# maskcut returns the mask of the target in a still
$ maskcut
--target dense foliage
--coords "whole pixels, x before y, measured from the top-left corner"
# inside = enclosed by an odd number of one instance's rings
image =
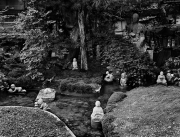
[[[148,53],[146,52],[144,53],[140,52],[136,45],[131,43],[130,40],[122,38],[121,36],[120,36],[115,39],[112,39],[110,40],[106,50],[103,57],[104,63],[107,63],[114,67],[117,70],[121,72],[127,72],[128,76],[129,76],[129,80],[128,82],[129,86],[138,86],[145,85],[148,83],[153,81],[154,83],[156,76],[156,69],[155,64],[150,58]]]
[[[44,80],[44,74],[43,72],[57,65],[60,69],[69,67],[64,67],[72,63],[73,55],[70,51],[75,48],[80,48],[80,59],[78,59],[81,69],[89,70],[87,63],[91,57],[96,57],[97,45],[101,47],[100,51],[104,57],[103,60],[116,68],[119,68],[127,71],[131,68],[129,75],[133,75],[133,67],[140,68],[140,70],[148,70],[147,72],[151,75],[151,70],[147,69],[149,64],[146,64],[150,60],[141,58],[145,57],[132,45],[129,41],[122,38],[118,39],[114,38],[114,23],[123,17],[128,17],[130,21],[131,15],[135,12],[139,12],[143,10],[154,8],[153,5],[156,0],[146,1],[129,1],[119,0],[121,1],[113,0],[71,0],[67,1],[63,0],[54,0],[50,1],[46,0],[27,0],[27,6],[26,10],[19,14],[19,16],[16,22],[16,31],[23,33],[26,40],[20,56],[21,60],[27,65],[28,75],[33,79]],[[57,53],[56,59],[52,59],[51,55],[52,51],[56,51]],[[149,63],[151,64],[153,67],[153,63]],[[156,4],[155,3],[157,9],[157,2]],[[105,49],[110,49],[109,51]]]
[[[60,61],[64,56],[64,54],[68,54],[66,48],[68,47],[68,43],[66,46],[64,46],[63,41],[65,44],[66,40],[63,36],[63,34],[60,35],[59,32],[56,27],[56,20],[51,19],[50,16],[51,11],[46,11],[45,12],[46,8],[42,9],[41,10],[36,8],[37,7],[32,4],[35,2],[31,2],[30,1],[29,6],[25,12],[19,14],[19,17],[16,22],[16,30],[25,33],[25,39],[26,39],[24,48],[21,51],[20,59],[27,65],[27,69],[29,70],[29,74],[27,75],[30,75],[32,79],[41,78],[42,80],[44,79],[42,71],[39,70],[44,69],[49,69],[55,65],[55,63],[50,60],[52,51],[56,51],[57,54],[58,52],[58,56],[56,59],[57,63],[59,61],[57,64],[61,66],[61,62]]]

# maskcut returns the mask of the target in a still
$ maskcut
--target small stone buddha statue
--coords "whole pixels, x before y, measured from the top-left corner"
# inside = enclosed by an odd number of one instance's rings
[[[99,105],[101,105],[100,101],[96,101],[95,103],[95,107],[93,109],[93,113],[91,115],[91,119],[93,119],[98,118],[101,122],[102,117],[103,119],[104,113],[102,107]]]
[[[100,124],[98,123],[101,123],[102,117],[103,119],[104,113],[102,107],[99,105],[101,105],[100,101],[96,101],[95,104],[95,108],[94,106],[93,111],[91,115],[91,126],[95,128],[99,128],[96,126]]]
[[[163,71],[161,71],[159,77],[158,75],[157,84],[160,84],[167,85],[167,82],[163,73]]]
[[[50,108],[48,106],[47,103],[43,102],[40,107],[40,109],[47,110]]]
[[[73,61],[72,66],[73,66],[72,70],[77,70],[78,68],[78,66],[76,58],[74,58]]]
[[[26,90],[24,89],[21,88],[23,87],[16,87],[15,84],[11,84],[10,89],[7,91],[10,93],[26,93]]]
[[[49,108],[47,104],[47,103],[44,102],[42,98],[40,98],[36,101],[38,102],[35,102],[35,107],[39,107],[39,108],[44,110],[48,110]]]
[[[120,84],[123,88],[124,87],[128,84],[126,84],[127,80],[127,76],[125,72],[121,74]]]

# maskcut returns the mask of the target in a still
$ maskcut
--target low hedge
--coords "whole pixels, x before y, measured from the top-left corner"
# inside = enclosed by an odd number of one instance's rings
[[[14,85],[19,86],[25,88],[31,88],[35,86],[35,84],[38,84],[34,82],[33,82],[30,77],[23,75],[23,76],[16,78],[12,77],[8,77],[6,78],[7,80],[6,81],[10,84],[16,84]]]
[[[93,80],[89,79],[90,80],[84,79],[85,80],[73,78],[69,78],[67,79],[63,79],[60,81],[60,85],[59,88],[61,92],[65,92],[66,91],[78,93],[85,94],[90,94],[94,92],[97,87],[98,89],[98,85],[100,82],[98,77],[97,79],[97,83],[93,77]]]

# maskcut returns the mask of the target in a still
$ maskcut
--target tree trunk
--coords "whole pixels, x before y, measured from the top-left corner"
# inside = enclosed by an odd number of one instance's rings
[[[83,11],[79,11],[78,14],[78,23],[79,27],[80,39],[81,45],[80,49],[81,55],[81,69],[86,70],[88,70],[87,57],[86,49],[85,44],[85,34],[84,19],[84,11],[82,10]]]

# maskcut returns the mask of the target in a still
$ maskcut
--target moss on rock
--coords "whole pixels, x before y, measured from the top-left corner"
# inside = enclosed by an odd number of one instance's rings
[[[117,102],[121,101],[128,96],[124,93],[120,92],[114,92],[108,100],[108,104],[107,102],[108,106],[109,104],[113,104]]]

